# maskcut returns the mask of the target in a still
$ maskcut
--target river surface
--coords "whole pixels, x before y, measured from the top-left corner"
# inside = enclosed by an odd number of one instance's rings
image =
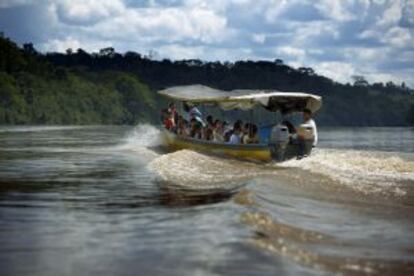
[[[159,131],[154,126],[140,125],[135,127],[96,126],[30,127],[0,127],[0,275],[258,275],[414,275],[414,128],[334,128],[320,129],[320,145],[309,158],[278,164],[260,164],[224,159],[186,150],[170,153],[160,150]]]

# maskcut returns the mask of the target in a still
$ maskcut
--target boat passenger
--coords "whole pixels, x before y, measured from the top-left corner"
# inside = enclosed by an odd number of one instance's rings
[[[311,127],[314,135],[314,139],[313,146],[314,148],[318,142],[318,136],[316,124],[312,117],[313,115],[311,110],[309,109],[305,109],[303,112],[303,116],[304,124],[305,124]]]
[[[232,130],[232,129],[228,122],[227,121],[223,121],[222,126],[223,131],[223,135],[227,132],[231,130]]]
[[[212,130],[214,126],[214,123],[212,115],[208,115],[206,119],[207,125],[207,127],[211,128]]]
[[[314,147],[315,147],[318,141],[318,136],[317,131],[316,124],[312,118],[312,111],[309,109],[304,109],[303,112],[303,124],[305,124],[309,127],[311,127],[314,135],[313,146]],[[306,157],[304,151],[305,153],[305,137],[299,134],[297,136],[297,142],[299,146],[299,154],[296,159],[302,159],[300,158]]]
[[[255,144],[259,143],[258,131],[258,127],[254,124],[250,124],[249,133],[248,135],[243,137],[243,143],[246,144]]]
[[[167,110],[165,114],[165,118],[163,122],[165,128],[169,130],[172,130],[175,126],[173,115]]]
[[[224,132],[229,129],[229,125],[227,121],[223,121],[222,126]]]
[[[304,109],[303,112],[303,121],[302,125],[306,125],[308,127],[312,128],[312,130],[314,137],[313,143],[313,147],[315,147],[318,141],[318,137],[317,130],[315,122],[312,118],[312,114],[311,110],[307,109]],[[296,128],[294,131],[294,135],[292,135],[292,138],[298,140],[305,140],[305,138],[302,133],[297,133],[297,132]]]
[[[184,137],[185,137],[189,136],[189,132],[187,127],[188,123],[185,119],[181,119],[179,122],[179,124],[177,130],[177,135]]]
[[[228,142],[230,139],[231,134],[232,136],[233,130],[225,120],[222,125],[222,134],[224,142]]]
[[[223,126],[220,120],[216,119],[214,123],[213,134],[213,140],[216,142],[222,142],[224,141],[223,132]]]
[[[232,134],[231,135],[229,141],[230,144],[240,144],[240,140],[241,130],[241,124],[238,122],[237,121],[234,125]]]
[[[205,124],[202,118],[202,114],[196,106],[191,106],[187,103],[183,103],[183,107],[185,112],[187,112],[187,119],[190,120],[194,118],[204,126]]]
[[[175,104],[172,102],[170,102],[168,106],[168,111],[171,115],[174,120],[174,124],[177,125],[178,116],[178,112],[177,112]]]
[[[246,140],[249,136],[250,129],[250,125],[249,123],[245,123],[242,129],[241,137],[241,141],[243,142],[246,136]]]
[[[204,135],[204,139],[208,141],[212,141],[213,139],[213,132],[211,128],[206,128],[205,134]]]
[[[194,118],[192,118],[190,122],[190,137],[198,139],[201,139],[202,135],[202,127],[200,123]]]

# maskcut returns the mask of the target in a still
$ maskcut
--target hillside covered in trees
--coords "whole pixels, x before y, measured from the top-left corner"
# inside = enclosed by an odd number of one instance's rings
[[[24,49],[20,49],[11,41],[1,38],[0,43],[0,124],[134,124],[141,121],[152,121],[157,111],[155,98],[149,87],[140,81],[136,75],[127,72],[106,70],[93,71],[81,66],[75,67],[68,67],[55,65],[47,61],[46,57],[36,52],[31,45],[25,45]]]
[[[356,76],[353,84],[340,84],[317,74],[310,68],[292,68],[278,59],[272,62],[266,61],[210,62],[195,60],[172,61],[168,60],[153,60],[134,52],[119,54],[112,48],[101,49],[99,53],[88,53],[80,49],[73,51],[69,48],[66,53],[52,53],[42,54],[36,51],[32,44],[26,44],[21,48],[3,36],[0,40],[0,124],[135,124],[141,121],[155,122],[158,116],[158,109],[163,105],[162,100],[157,97],[155,91],[168,86],[198,83],[225,90],[240,89],[274,89],[284,91],[303,91],[323,96],[324,104],[317,116],[317,120],[321,125],[372,126],[402,126],[414,124],[414,91],[403,84],[398,85],[391,82],[370,84],[361,76]]]

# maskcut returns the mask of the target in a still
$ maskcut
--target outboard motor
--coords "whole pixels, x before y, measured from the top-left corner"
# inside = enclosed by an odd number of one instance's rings
[[[278,161],[283,161],[284,159],[284,154],[287,146],[289,142],[290,136],[289,131],[287,126],[280,124],[278,124],[273,127],[270,134],[270,138],[269,143],[273,159],[274,159]]]

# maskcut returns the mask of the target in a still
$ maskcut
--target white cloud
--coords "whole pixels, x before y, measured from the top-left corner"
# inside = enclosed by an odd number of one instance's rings
[[[276,55],[287,56],[288,58],[292,58],[296,60],[300,60],[304,58],[306,55],[306,51],[303,49],[296,48],[289,46],[281,46],[283,47],[278,47],[275,51]]]
[[[344,56],[347,60],[351,61],[354,60],[364,62],[377,62],[381,60],[385,60],[390,52],[388,48],[385,47],[377,48],[360,47],[354,48],[350,47],[352,48],[344,48],[343,50]]]
[[[198,40],[204,43],[208,43],[222,40],[226,34],[226,18],[217,15],[214,11],[198,8],[187,8],[183,9],[175,8],[141,8],[127,10],[121,14],[99,23],[86,29],[92,33],[98,33],[104,37],[108,38],[129,40],[134,39],[139,40],[143,38],[147,40],[163,40],[171,42],[183,40]]]
[[[264,34],[258,33],[260,34],[253,34],[252,37],[252,41],[257,43],[259,44],[263,44],[266,40],[266,35]]]
[[[402,16],[401,18],[403,23],[407,24],[411,27],[413,27],[414,25],[414,0],[407,0],[405,3],[405,4],[402,11]]]
[[[286,0],[276,0],[272,1],[272,0],[268,2],[267,8],[265,11],[265,18],[268,23],[275,23],[283,12],[289,6],[289,2]]]
[[[409,46],[414,47],[414,41],[413,37],[409,29],[398,27],[392,27],[382,36],[381,41],[385,43],[390,44],[393,46],[398,47],[405,47]]]
[[[352,20],[356,18],[356,16],[350,9],[353,3],[355,5],[354,1],[344,0],[318,0],[320,1],[316,1],[315,7],[321,11],[325,16],[332,19],[336,21],[347,21]]]
[[[290,25],[294,32],[293,40],[297,47],[298,46],[307,47],[307,43],[312,39],[329,36],[331,39],[335,39],[339,38],[339,33],[335,23],[326,24],[328,23],[324,21],[315,21],[313,22],[299,22],[291,23]]]
[[[64,20],[70,23],[76,24],[95,23],[96,21],[103,20],[108,17],[118,15],[125,11],[124,3],[120,0],[64,0],[56,2],[57,10],[60,17]]]
[[[377,26],[387,26],[394,25],[400,21],[402,14],[402,1],[400,0],[394,0],[392,1],[386,1],[388,2],[385,9],[383,9],[383,12],[377,16],[378,20],[376,21]]]
[[[356,72],[355,68],[351,63],[343,62],[320,62],[320,63],[313,66],[316,72],[321,75],[325,76],[337,81],[345,83],[350,81],[352,76],[356,74]]]

